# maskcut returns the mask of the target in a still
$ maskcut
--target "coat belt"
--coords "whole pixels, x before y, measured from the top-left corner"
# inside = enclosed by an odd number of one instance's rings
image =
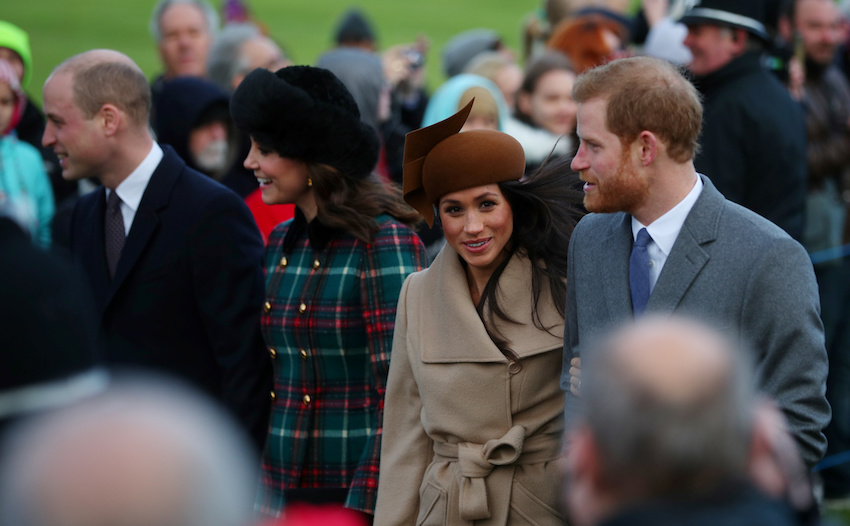
[[[441,443],[434,443],[434,453],[448,461],[458,461],[461,477],[459,488],[459,510],[461,518],[468,521],[487,519],[490,515],[485,479],[496,467],[514,464],[531,464],[554,460],[560,456],[560,444],[558,440],[548,436],[536,435],[526,438],[526,430],[521,426],[514,426],[501,438],[489,440],[484,445],[466,442],[457,444]]]

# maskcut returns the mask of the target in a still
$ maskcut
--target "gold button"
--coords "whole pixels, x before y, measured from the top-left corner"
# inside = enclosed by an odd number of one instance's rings
[[[299,307],[299,312],[301,313],[305,312],[307,308],[306,304],[302,303]]]
[[[271,312],[272,306],[270,302],[265,302],[263,306],[263,312],[267,314]]]
[[[314,259],[313,266],[315,268],[319,268],[321,264],[319,260],[317,258],[315,261]]]
[[[282,268],[287,266],[288,264],[288,260],[285,256],[281,258],[280,263],[280,267]]]
[[[303,401],[305,405],[309,405],[310,404],[312,400],[310,396],[311,395],[304,395],[303,400]]]
[[[303,360],[307,360],[308,356],[307,350],[301,349],[300,353]]]
[[[275,349],[273,348],[269,348],[269,352],[272,359],[275,359],[277,354]]]
[[[271,391],[270,394],[270,399],[273,401],[275,401],[276,397],[276,395],[274,391]]]
[[[511,361],[508,366],[508,372],[511,374],[515,374],[519,373],[522,369],[522,365],[518,362],[514,361]]]

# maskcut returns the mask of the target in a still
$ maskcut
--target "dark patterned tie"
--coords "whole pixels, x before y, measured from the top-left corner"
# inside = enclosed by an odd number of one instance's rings
[[[652,240],[646,229],[642,228],[639,232],[633,246],[629,266],[629,278],[631,295],[634,315],[637,317],[643,313],[650,295],[650,279],[649,275],[650,265],[649,255],[647,249],[648,243]]]
[[[110,278],[114,277],[115,272],[125,241],[125,233],[123,217],[120,206],[121,200],[116,191],[111,191],[107,200],[107,204],[105,220],[105,245],[106,255]]]

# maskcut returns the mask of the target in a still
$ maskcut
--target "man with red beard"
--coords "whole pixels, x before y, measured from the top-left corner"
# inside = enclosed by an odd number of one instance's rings
[[[568,267],[563,388],[571,390],[567,397],[567,421],[573,420],[581,397],[580,355],[619,324],[644,313],[680,313],[714,325],[733,337],[740,337],[755,354],[757,385],[782,407],[806,464],[811,467],[821,459],[827,445],[822,430],[830,419],[830,409],[824,396],[827,365],[816,283],[811,263],[803,247],[777,226],[753,212],[725,199],[707,177],[697,173],[693,164],[703,111],[697,90],[673,67],[657,58],[639,57],[618,60],[580,75],[572,93],[578,104],[578,133],[581,143],[572,165],[586,183],[584,203],[590,213],[577,226],[571,238]]]

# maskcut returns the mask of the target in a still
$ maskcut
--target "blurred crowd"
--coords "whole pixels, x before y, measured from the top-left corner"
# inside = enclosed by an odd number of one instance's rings
[[[95,49],[57,64],[43,87],[30,84],[33,60],[27,28],[0,19],[0,313],[0,524],[5,526],[415,524],[820,524],[819,505],[850,500],[850,1],[825,0],[547,0],[516,23],[524,38],[513,50],[496,31],[473,24],[437,50],[424,32],[399,45],[382,46],[369,12],[353,6],[334,23],[333,45],[313,65],[293,64],[287,45],[269,36],[276,21],[258,18],[245,0],[158,0],[148,25],[161,61],[161,73],[149,80],[121,50]],[[650,235],[645,283],[632,276],[641,232]],[[679,207],[679,226],[666,232],[655,222]],[[443,81],[430,90],[425,69],[438,67]],[[684,236],[696,247],[682,259]],[[43,108],[29,95],[43,89]]]

